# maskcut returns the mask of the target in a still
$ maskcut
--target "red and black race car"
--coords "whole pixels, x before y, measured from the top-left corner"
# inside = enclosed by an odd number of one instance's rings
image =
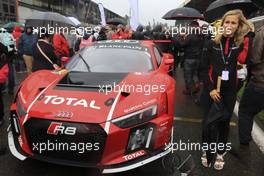
[[[171,153],[172,149],[173,116],[174,112],[174,91],[175,81],[168,73],[170,67],[173,63],[173,56],[160,51],[152,41],[115,40],[110,41],[99,42],[84,48],[69,61],[64,70],[58,71],[52,71],[44,70],[33,73],[21,84],[11,107],[10,117],[11,125],[8,130],[8,140],[11,153],[20,160],[31,158],[48,162],[66,165],[99,168],[104,173],[115,173],[133,169],[159,159]]]

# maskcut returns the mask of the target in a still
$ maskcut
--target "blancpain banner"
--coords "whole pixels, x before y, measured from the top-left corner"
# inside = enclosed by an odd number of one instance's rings
[[[106,20],[105,15],[104,8],[102,3],[98,3],[99,11],[100,9],[101,19],[101,23],[104,27],[106,24]]]
[[[139,25],[139,11],[138,4],[138,0],[129,0],[131,11],[131,15],[130,24],[131,28],[135,31]]]

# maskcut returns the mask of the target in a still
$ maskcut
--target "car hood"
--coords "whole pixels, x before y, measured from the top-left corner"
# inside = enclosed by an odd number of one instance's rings
[[[91,79],[89,85],[81,85],[74,83],[74,85],[62,84],[64,79],[66,79],[67,75],[65,75],[55,81],[48,86],[39,88],[33,99],[31,95],[31,100],[25,105],[28,112],[28,118],[37,118],[53,120],[67,121],[87,123],[103,123],[150,106],[154,104],[157,104],[161,94],[165,92],[167,80],[165,75],[153,73],[142,73],[116,74],[112,75],[108,73],[108,77],[106,74],[91,75],[86,79]],[[150,87],[155,86],[155,91],[150,91]],[[23,98],[29,100],[30,96],[27,98]],[[157,87],[159,87],[159,91],[157,91]],[[110,79],[110,77],[114,78],[116,79]],[[111,88],[105,86],[111,86]],[[77,79],[74,80],[78,82]]]

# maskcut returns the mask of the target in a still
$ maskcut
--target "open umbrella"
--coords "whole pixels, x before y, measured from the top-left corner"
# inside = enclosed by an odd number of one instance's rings
[[[24,23],[20,22],[10,22],[8,23],[3,26],[3,28],[7,28],[12,29],[16,26],[24,27]]]
[[[261,7],[264,8],[264,1],[262,0],[252,0],[252,2]]]
[[[251,0],[217,0],[210,4],[208,8],[206,9],[205,14],[205,19],[210,22],[212,22],[218,19],[222,18],[222,17],[227,11],[231,10],[238,9],[242,10],[245,16],[248,17],[250,14],[258,9],[254,3],[253,4]]]
[[[120,18],[111,18],[113,19],[109,19],[107,22],[107,24],[118,25],[120,24],[125,25],[127,24],[126,21]]]
[[[40,26],[47,25],[47,24],[54,25],[55,23],[59,25],[70,26],[76,26],[74,22],[73,22],[68,18],[58,13],[52,12],[33,12],[33,14],[27,18],[26,19],[26,25],[36,26]]]
[[[81,22],[77,19],[74,17],[67,17],[77,26],[81,25]]]
[[[166,13],[162,18],[166,20],[178,20],[191,19],[189,20],[196,19],[204,19],[203,15],[197,10],[193,8],[185,7],[180,8],[174,9]]]

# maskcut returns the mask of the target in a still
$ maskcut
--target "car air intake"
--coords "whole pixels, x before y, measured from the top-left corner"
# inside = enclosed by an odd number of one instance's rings
[[[104,131],[99,124],[94,124],[74,123],[57,121],[43,120],[35,118],[31,118],[25,125],[25,129],[30,148],[36,157],[45,158],[50,161],[55,160],[59,161],[72,162],[84,164],[87,164],[87,166],[94,166],[100,162],[102,157],[107,134]]]

